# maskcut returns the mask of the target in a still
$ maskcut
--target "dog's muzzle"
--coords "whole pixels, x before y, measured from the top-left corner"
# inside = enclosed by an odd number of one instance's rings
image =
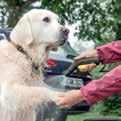
[[[68,36],[69,32],[70,32],[68,28],[64,27],[62,27],[61,30],[63,34],[63,35]]]
[[[66,44],[65,43],[68,38],[69,32],[70,32],[68,28],[64,27],[61,27],[61,31],[60,29],[61,33],[60,40],[60,45]]]

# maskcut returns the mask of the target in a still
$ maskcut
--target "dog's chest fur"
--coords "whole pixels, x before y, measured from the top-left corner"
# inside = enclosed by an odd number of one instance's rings
[[[31,60],[30,60],[23,54],[16,49],[12,44],[7,41],[4,40],[0,42],[0,77],[0,96],[2,93],[2,86],[4,83],[8,83],[13,85],[14,83],[16,84],[20,84],[28,86],[39,86],[40,84],[40,80],[44,79],[42,73],[39,74],[35,72],[33,68],[32,69],[32,64]],[[35,121],[35,110],[33,108],[29,108],[24,110],[21,109],[17,111],[15,110],[10,110],[7,108],[2,107],[2,103],[0,101],[0,117],[2,117],[2,119],[0,121],[16,121],[17,118],[17,121]],[[5,105],[6,107],[6,104]]]
[[[6,81],[7,80],[8,80],[13,83],[14,83],[15,80],[15,83],[20,83],[30,86],[35,86],[39,85],[40,81],[43,78],[42,73],[38,74],[36,73],[32,67],[32,65],[31,60],[30,60],[27,58],[26,57],[23,53],[19,52],[15,47],[8,42],[4,40],[0,42],[0,74],[4,76],[1,76],[0,80],[0,84]]]

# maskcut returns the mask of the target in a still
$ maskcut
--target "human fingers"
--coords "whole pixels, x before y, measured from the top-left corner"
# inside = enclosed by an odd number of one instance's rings
[[[95,69],[96,65],[95,63],[90,63],[92,64],[87,64],[78,66],[78,69],[82,72],[89,72],[93,70],[94,67]]]
[[[88,67],[88,71],[91,72],[97,65],[94,63],[90,64]]]
[[[79,60],[87,57],[86,56],[85,54],[81,54],[79,55],[75,57],[74,56],[74,60]]]

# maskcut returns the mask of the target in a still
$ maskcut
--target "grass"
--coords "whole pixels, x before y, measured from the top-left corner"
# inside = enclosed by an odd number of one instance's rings
[[[106,116],[102,115],[102,111],[104,108],[103,104],[101,101],[100,103],[96,104],[93,106],[91,108],[89,112],[78,115],[76,115],[68,116],[67,121],[84,121],[86,119],[97,119],[102,117],[105,118],[103,117],[107,118],[111,118],[112,120],[112,118],[121,119],[121,116],[116,116],[115,114],[109,115],[104,115]]]
[[[92,118],[101,117],[100,112],[100,108],[102,108],[102,103],[100,103],[91,107],[89,112],[77,115],[68,116],[68,117],[67,121],[84,121],[86,119]]]
[[[79,114],[81,115],[69,116],[67,120],[68,121],[84,121],[85,119],[94,118],[98,117],[100,115],[92,112],[87,112],[89,113]]]

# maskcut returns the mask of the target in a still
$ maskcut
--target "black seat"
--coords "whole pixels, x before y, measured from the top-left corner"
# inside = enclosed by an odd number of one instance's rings
[[[10,40],[10,33],[12,29],[13,28],[0,28],[0,40],[5,39]]]

